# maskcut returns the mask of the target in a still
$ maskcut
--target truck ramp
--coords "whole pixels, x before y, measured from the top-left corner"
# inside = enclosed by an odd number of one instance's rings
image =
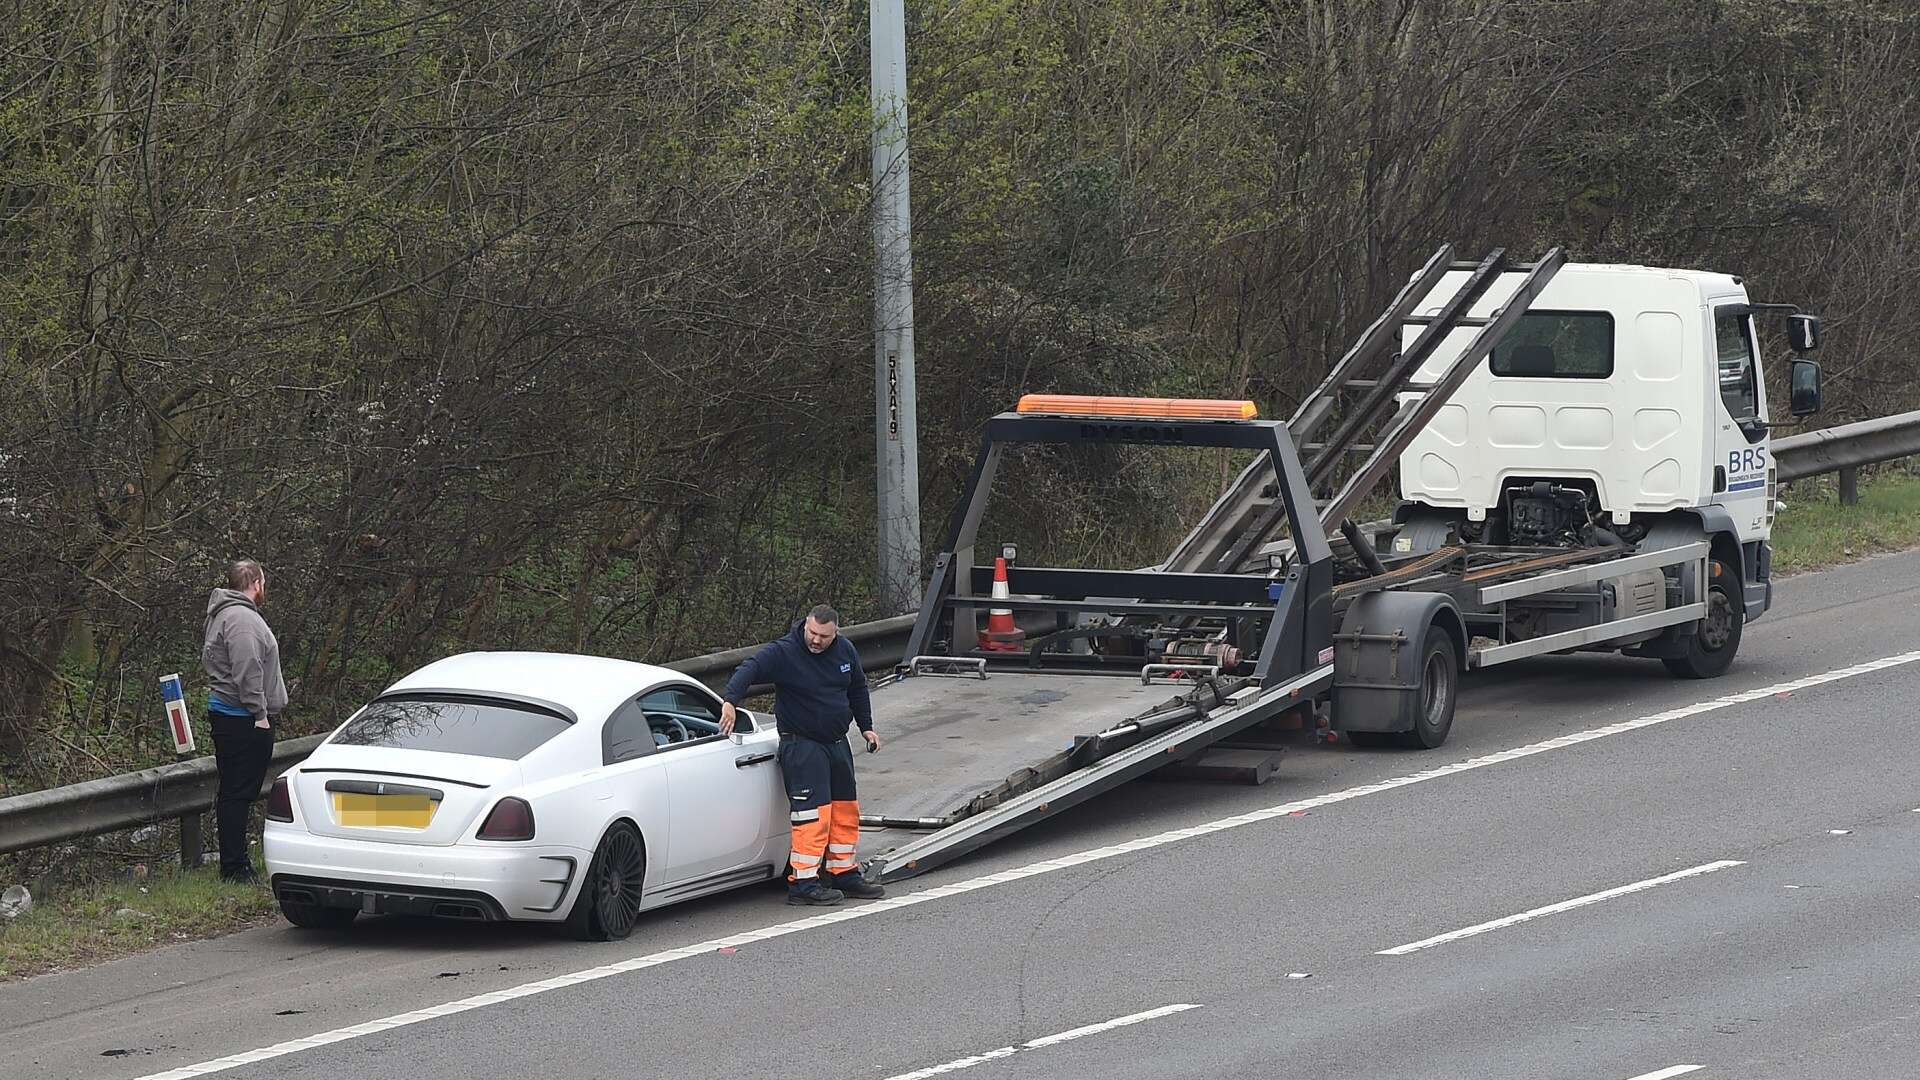
[[[860,756],[858,780],[864,825],[923,828],[943,826],[1061,774],[1077,738],[1112,729],[1159,706],[1181,704],[1179,688],[1110,675],[995,673],[983,677],[907,676],[880,687],[872,697],[877,728],[887,737],[882,753]]]
[[[1053,674],[1006,671],[973,676],[904,675],[874,688],[875,723],[888,739],[881,753],[861,756],[858,766],[863,828],[860,855],[867,876],[881,881],[910,877],[1161,766],[1184,759],[1229,736],[1305,703],[1332,681],[1329,664],[1282,684],[1263,688],[1242,680],[1179,684],[1117,675]]]

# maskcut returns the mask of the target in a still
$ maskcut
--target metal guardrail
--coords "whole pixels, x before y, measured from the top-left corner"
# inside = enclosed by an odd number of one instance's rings
[[[212,757],[203,757],[181,763],[0,799],[0,853],[17,851],[206,812],[213,804],[217,775]],[[1773,442],[1778,479],[1783,482],[1840,471],[1843,499],[1853,486],[1849,478],[1861,466],[1920,454],[1920,410],[1798,435]],[[859,647],[868,670],[889,669],[902,662],[914,615],[845,626],[842,632]],[[685,658],[663,665],[714,686],[721,682],[760,645]],[[327,736],[317,735],[277,743],[266,783],[310,753]]]
[[[214,759],[209,756],[66,786],[0,799],[0,853],[23,850],[205,812],[212,807],[217,783]],[[323,734],[276,742],[261,793],[279,774],[311,753],[327,736]]]
[[[840,632],[858,648],[864,666],[869,670],[890,668],[905,660],[905,645],[916,616],[909,614],[887,619],[845,626]],[[763,643],[741,648],[705,654],[660,665],[716,686],[724,682],[734,669],[763,647]]]
[[[1920,454],[1920,410],[1807,433],[1776,440],[1772,446],[1780,483],[1832,472],[1839,472],[1841,502],[1850,505],[1857,501],[1857,473],[1858,467]]]

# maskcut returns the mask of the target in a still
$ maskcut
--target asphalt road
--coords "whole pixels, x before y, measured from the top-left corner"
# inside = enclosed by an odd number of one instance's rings
[[[972,1080],[1018,1077],[1905,1077],[1920,1071],[1920,741],[1910,735],[1920,691],[1920,555],[1893,556],[1781,583],[1775,612],[1750,628],[1736,670],[1714,683],[1672,681],[1654,662],[1579,656],[1499,669],[1471,680],[1450,743],[1433,753],[1301,747],[1263,788],[1140,782],[895,890],[904,898],[811,920],[770,886],[655,914],[624,944],[585,946],[538,929],[367,919],[343,936],[272,927],[0,988],[0,1072],[27,1077],[139,1077],[214,1062],[224,1077],[731,1077],[754,1074],[889,1078],[964,1072]],[[244,1063],[224,1059],[318,1035],[312,1046]],[[1787,687],[1897,655],[1904,663]],[[435,1017],[401,1015],[457,1001]]]

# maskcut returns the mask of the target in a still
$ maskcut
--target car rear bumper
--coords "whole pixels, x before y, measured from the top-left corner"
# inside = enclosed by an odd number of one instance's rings
[[[465,845],[434,847],[315,836],[297,826],[274,823],[266,831],[263,845],[270,883],[277,898],[292,902],[356,908],[364,912],[423,915],[491,921],[510,920],[555,921],[563,919],[592,854],[588,851],[555,845],[504,845],[497,849]]]

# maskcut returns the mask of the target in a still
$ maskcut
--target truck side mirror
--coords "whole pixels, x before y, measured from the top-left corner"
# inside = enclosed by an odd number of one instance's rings
[[[1818,316],[1802,314],[1796,314],[1789,317],[1787,327],[1790,346],[1797,353],[1811,352],[1818,348],[1821,334],[1821,325]]]
[[[1806,417],[1818,412],[1822,408],[1821,377],[1819,364],[1813,360],[1796,359],[1791,362],[1790,375],[1790,411],[1795,418]]]

